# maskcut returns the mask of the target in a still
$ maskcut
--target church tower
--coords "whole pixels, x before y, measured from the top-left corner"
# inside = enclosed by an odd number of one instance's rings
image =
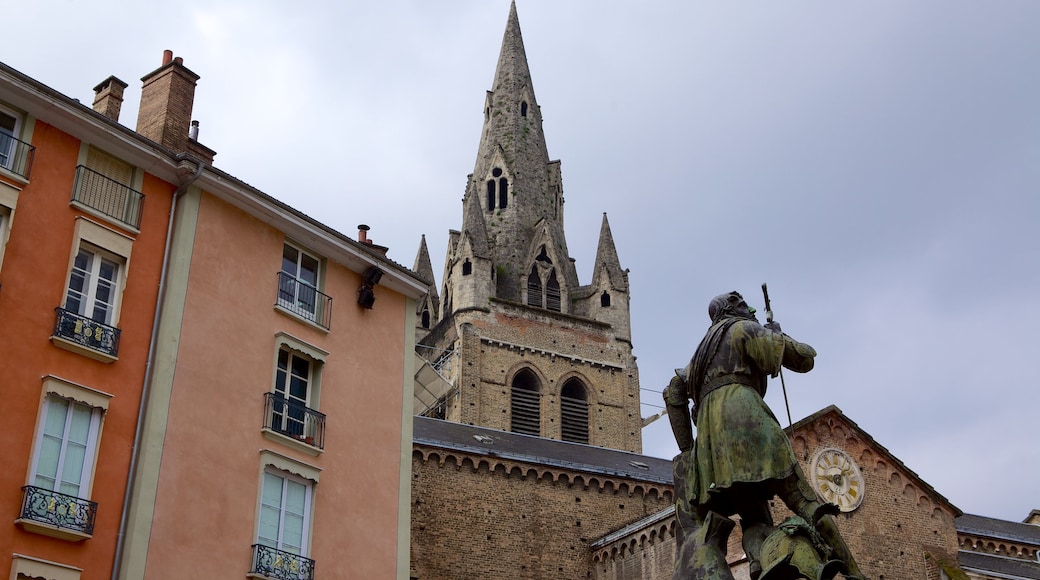
[[[484,122],[473,173],[469,175],[464,196],[461,231],[450,230],[440,295],[433,285],[417,316],[418,350],[425,399],[416,401],[416,413],[479,426],[641,453],[641,428],[638,371],[632,354],[628,273],[620,264],[607,218],[604,213],[591,283],[580,286],[573,258],[569,255],[564,230],[562,181],[559,161],[550,161],[514,1],[510,9],[491,91],[487,92],[483,112]],[[424,237],[414,267],[432,281],[432,271]]]

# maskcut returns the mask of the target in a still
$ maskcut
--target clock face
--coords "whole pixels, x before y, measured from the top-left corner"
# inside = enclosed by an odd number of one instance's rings
[[[810,467],[811,472],[809,478],[813,487],[825,501],[836,504],[842,512],[850,512],[856,509],[862,502],[864,489],[863,477],[854,460],[844,451],[834,448],[824,448],[819,450],[814,454]]]

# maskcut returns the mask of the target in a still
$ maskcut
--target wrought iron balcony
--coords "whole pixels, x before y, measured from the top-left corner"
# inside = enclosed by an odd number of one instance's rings
[[[6,133],[0,132],[0,167],[12,172],[28,180],[31,170],[35,151],[35,147],[16,138]]]
[[[251,574],[256,574],[268,578],[283,580],[313,580],[314,576],[315,561],[305,557],[258,544],[253,544],[253,560]]]
[[[55,309],[57,313],[54,336],[58,337],[114,358],[118,356],[119,343],[121,330],[80,315],[74,312],[59,307]]]
[[[103,175],[84,166],[80,165],[77,169],[72,199],[120,222],[127,224],[135,229],[139,227],[144,200],[144,195],[128,186]]]
[[[24,486],[22,507],[19,519],[50,525],[55,527],[88,535],[93,534],[97,506],[96,502],[33,486]]]
[[[326,416],[322,413],[295,402],[288,400],[278,393],[269,392],[264,394],[265,406],[263,427],[320,449],[324,448],[325,420]]]
[[[278,276],[278,292],[277,305],[282,308],[318,325],[326,329],[330,329],[332,299],[312,286],[285,272],[279,271]]]

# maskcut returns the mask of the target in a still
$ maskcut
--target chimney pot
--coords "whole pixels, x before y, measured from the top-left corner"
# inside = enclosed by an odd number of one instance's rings
[[[176,64],[184,66],[183,65],[183,58],[181,57],[176,57],[173,59]]]
[[[359,231],[358,236],[358,241],[362,243],[371,244],[367,237],[367,233],[370,229],[370,227],[364,224],[361,224],[357,226]]]
[[[168,65],[173,59],[173,51],[168,49],[163,52],[162,66]]]
[[[191,123],[191,126],[189,130],[189,139],[193,141],[197,141],[199,132],[199,121],[194,119]]]

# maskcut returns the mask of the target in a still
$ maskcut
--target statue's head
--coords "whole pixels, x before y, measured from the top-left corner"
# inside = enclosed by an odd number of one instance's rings
[[[708,313],[713,324],[725,318],[734,317],[758,320],[754,315],[755,309],[749,306],[738,292],[734,291],[726,294],[719,295],[713,298],[709,304]]]

